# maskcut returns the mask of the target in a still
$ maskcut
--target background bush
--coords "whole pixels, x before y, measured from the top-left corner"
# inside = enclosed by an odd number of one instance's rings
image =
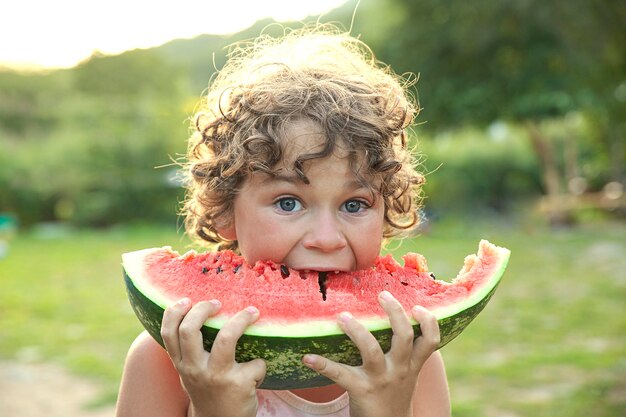
[[[486,212],[510,213],[516,204],[526,204],[541,193],[541,181],[536,160],[528,143],[520,132],[512,132],[501,138],[492,138],[484,131],[473,129],[462,129],[433,137],[426,137],[418,141],[418,151],[423,153],[422,170],[426,172],[425,203],[426,211],[455,213]]]
[[[0,90],[0,100],[6,104],[12,101],[22,104],[13,107],[13,112],[0,127],[0,185],[2,185],[0,211],[17,212],[22,224],[60,220],[79,225],[101,226],[136,220],[156,221],[174,219],[177,201],[183,197],[172,176],[173,162],[185,150],[187,117],[182,108],[186,94],[181,86],[179,73],[173,67],[166,73],[167,64],[161,63],[161,83],[148,78],[144,87],[137,86],[147,69],[138,65],[134,75],[132,65],[122,61],[117,71],[108,67],[103,76],[101,67],[91,64],[107,58],[94,58],[75,70],[31,76],[37,88],[27,83],[12,85],[13,91]],[[106,84],[120,86],[114,77],[130,77],[136,81],[130,91],[106,90]],[[10,79],[3,85],[10,85],[11,81],[20,78],[11,73],[0,73],[0,79]],[[93,85],[88,82],[89,76],[94,79]],[[105,80],[108,73],[110,83]]]

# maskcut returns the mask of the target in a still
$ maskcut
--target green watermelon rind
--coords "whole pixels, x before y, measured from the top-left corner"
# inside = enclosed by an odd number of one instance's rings
[[[330,380],[314,372],[302,364],[302,357],[307,353],[318,354],[335,361],[351,365],[359,365],[361,361],[360,353],[349,337],[340,331],[336,323],[325,322],[321,329],[327,334],[320,334],[320,328],[307,321],[306,325],[288,325],[293,330],[298,329],[296,337],[293,332],[285,336],[284,326],[275,326],[282,328],[279,336],[268,326],[260,326],[253,332],[248,331],[239,339],[236,350],[236,361],[244,362],[260,357],[266,361],[266,376],[260,388],[278,390],[316,387],[332,384]],[[482,310],[493,296],[507,266],[510,253],[507,249],[495,247],[498,252],[498,265],[480,289],[462,302],[432,311],[438,319],[441,337],[439,348],[443,347],[459,335]],[[126,267],[133,263],[128,262],[124,264],[124,277],[130,303],[139,320],[147,331],[160,345],[164,346],[160,333],[162,318],[166,306],[152,300],[137,287]],[[390,349],[392,333],[388,320],[365,320],[359,318],[360,322],[372,332],[385,352]],[[223,321],[208,320],[202,328],[205,349],[209,351]],[[416,339],[421,334],[419,323],[413,325]],[[306,328],[310,333],[305,336]]]

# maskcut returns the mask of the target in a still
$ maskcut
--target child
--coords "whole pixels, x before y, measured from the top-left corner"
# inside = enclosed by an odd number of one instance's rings
[[[349,271],[371,267],[384,239],[417,225],[417,197],[424,178],[416,172],[406,149],[406,130],[416,111],[399,78],[378,63],[364,43],[338,31],[316,29],[293,32],[278,40],[264,37],[230,55],[228,63],[211,84],[202,111],[196,116],[188,153],[189,193],[185,208],[187,231],[205,241],[240,251],[249,264],[268,259],[298,270]],[[426,310],[417,306],[410,314],[421,324],[423,335],[414,340],[410,322],[399,303],[386,291],[378,298],[392,325],[394,333],[391,350],[385,355],[372,335],[347,312],[338,316],[338,324],[360,349],[363,366],[351,367],[314,355],[304,355],[303,364],[336,382],[330,386],[290,391],[257,390],[265,375],[265,363],[261,359],[236,364],[234,354],[237,339],[261,314],[253,305],[236,314],[220,331],[210,353],[203,349],[200,330],[202,323],[221,309],[219,299],[192,305],[186,298],[167,308],[161,325],[166,352],[144,331],[132,345],[124,369],[117,410],[118,417],[194,416],[199,417],[310,416],[314,415],[368,417],[448,416],[451,408],[442,357],[435,350],[440,337],[436,318]]]

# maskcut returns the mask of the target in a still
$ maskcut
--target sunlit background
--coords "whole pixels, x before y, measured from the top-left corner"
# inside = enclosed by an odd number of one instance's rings
[[[144,0],[114,0],[102,2],[63,0],[55,1],[26,0],[5,2],[0,9],[0,65],[23,68],[54,67],[70,67],[87,58],[95,51],[107,54],[116,54],[130,49],[155,47],[173,39],[194,37],[201,34],[225,34],[237,32],[264,18],[272,18],[277,21],[301,20],[308,16],[319,15],[347,1],[343,0],[292,1],[286,0],[243,1],[183,0],[172,2],[159,2]]]
[[[482,237],[512,250],[511,265],[491,302],[462,335],[443,349],[455,417],[622,417],[626,415],[626,194],[626,53],[626,3],[622,0],[481,0],[169,1],[52,1],[12,0],[0,4],[0,417],[112,417],[126,350],[141,328],[129,305],[121,276],[120,253],[166,244],[182,252],[194,246],[184,234],[178,212],[184,197],[177,164],[185,154],[190,120],[213,73],[224,64],[228,45],[263,34],[274,36],[308,22],[335,22],[369,44],[378,58],[416,83],[410,90],[422,109],[408,138],[425,176],[423,222],[416,236],[387,246],[398,260],[407,251],[422,252],[438,278],[451,279]]]

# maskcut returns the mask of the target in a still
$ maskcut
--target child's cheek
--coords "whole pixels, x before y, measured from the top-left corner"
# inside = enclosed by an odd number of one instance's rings
[[[260,260],[271,260],[280,263],[287,255],[289,250],[294,244],[294,234],[296,231],[296,226],[290,227],[286,227],[284,222],[277,221],[270,218],[265,218],[249,224],[244,233],[240,234],[239,246],[242,254],[248,263],[252,264]]]
[[[382,244],[382,240],[384,220],[382,213],[376,213],[375,218],[363,225],[358,230],[358,235],[351,238],[352,246],[356,259],[357,269],[365,269],[371,267],[374,263],[375,258],[380,255]]]

